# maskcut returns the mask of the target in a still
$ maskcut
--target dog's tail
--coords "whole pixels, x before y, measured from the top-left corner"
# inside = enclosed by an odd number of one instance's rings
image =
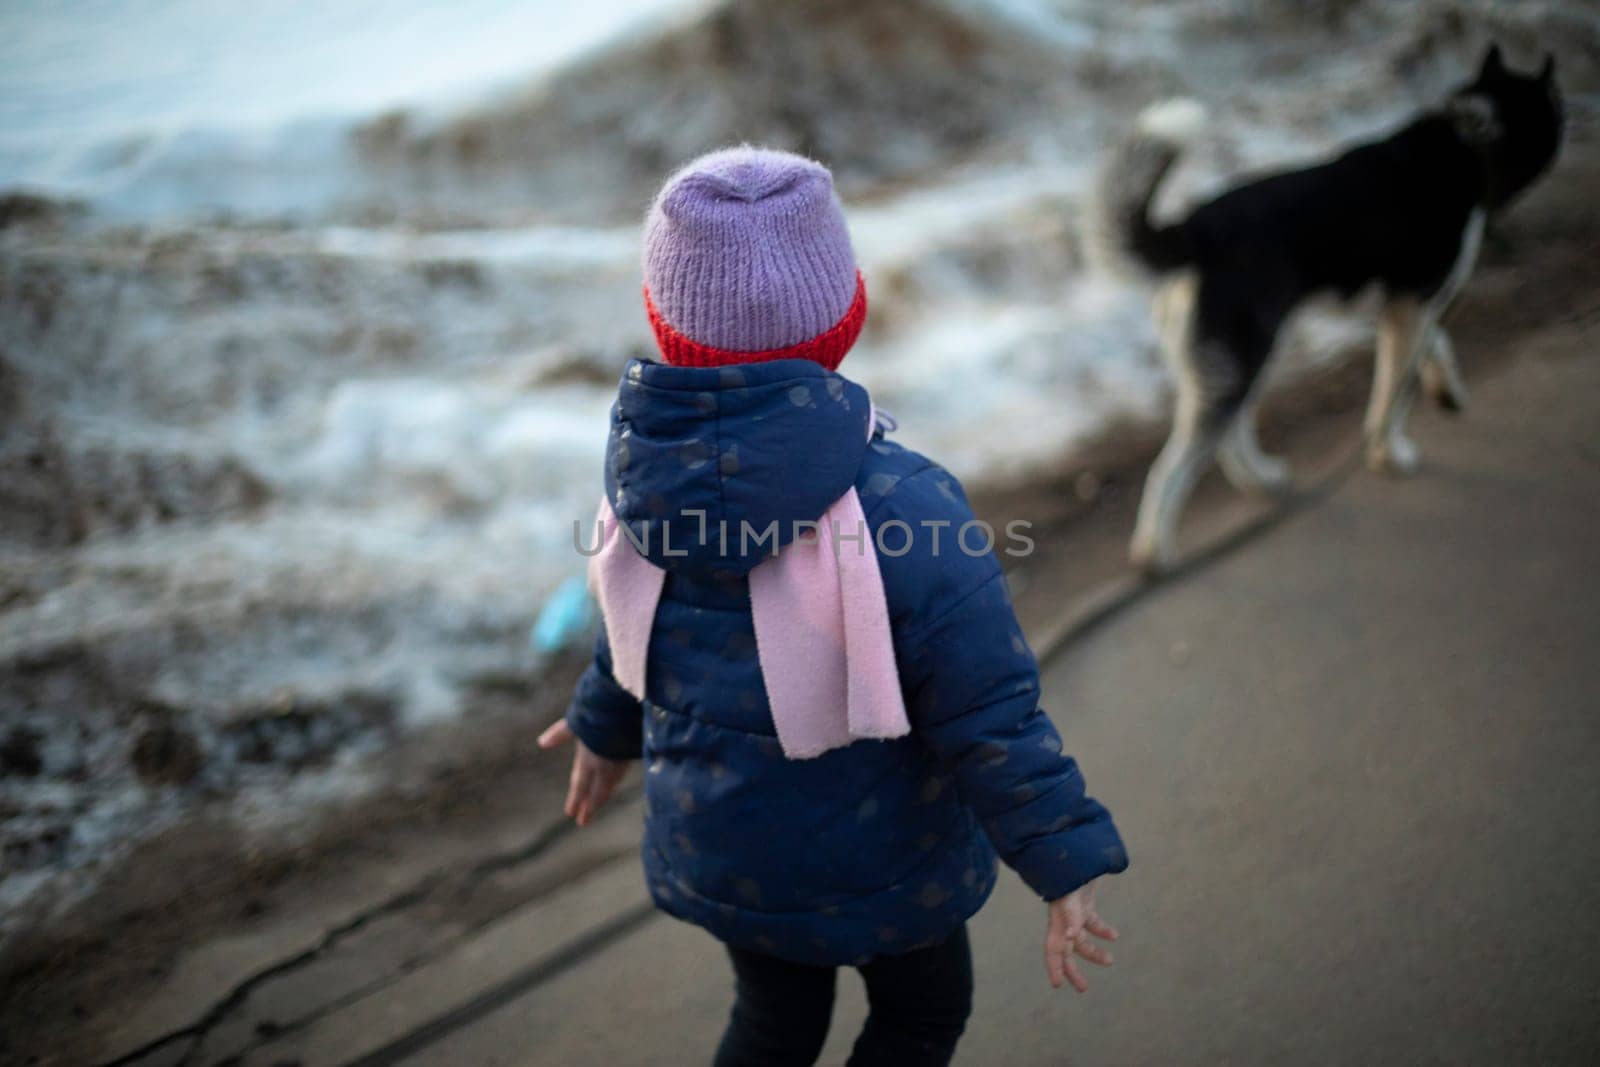
[[[1194,259],[1190,236],[1184,224],[1154,225],[1149,218],[1149,208],[1163,178],[1206,125],[1206,111],[1193,99],[1176,98],[1147,107],[1140,115],[1132,132],[1110,152],[1102,167],[1090,201],[1087,226],[1090,257],[1099,267],[1123,276],[1146,280],[1182,268]]]

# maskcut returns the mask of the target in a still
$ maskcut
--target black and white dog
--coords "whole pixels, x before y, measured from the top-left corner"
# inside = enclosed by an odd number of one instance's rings
[[[1262,177],[1224,193],[1173,224],[1155,223],[1148,214],[1155,192],[1204,115],[1193,101],[1170,102],[1145,111],[1133,136],[1112,153],[1102,174],[1091,212],[1091,238],[1102,258],[1162,284],[1154,303],[1163,352],[1179,383],[1174,428],[1147,479],[1130,552],[1136,564],[1154,570],[1172,563],[1179,515],[1195,482],[1215,455],[1232,484],[1243,489],[1280,490],[1290,482],[1286,463],[1262,453],[1254,433],[1258,385],[1284,321],[1300,303],[1321,292],[1348,299],[1375,284],[1382,300],[1375,378],[1365,422],[1367,461],[1376,469],[1409,474],[1419,459],[1404,426],[1419,380],[1442,405],[1459,409],[1466,397],[1451,345],[1438,320],[1473,268],[1487,213],[1503,206],[1551,166],[1559,147],[1564,113],[1550,57],[1539,73],[1527,77],[1507,69],[1497,46],[1490,49],[1475,80],[1383,141],[1361,145],[1323,164]]]

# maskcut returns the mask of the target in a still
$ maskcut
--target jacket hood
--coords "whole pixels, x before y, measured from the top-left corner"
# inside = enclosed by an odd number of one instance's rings
[[[710,368],[676,367],[634,359],[625,370],[613,412],[605,466],[605,489],[613,509],[647,559],[667,571],[707,576],[742,575],[795,538],[796,524],[815,521],[853,485],[867,447],[871,402],[864,388],[806,359]],[[767,531],[776,522],[776,539]]]

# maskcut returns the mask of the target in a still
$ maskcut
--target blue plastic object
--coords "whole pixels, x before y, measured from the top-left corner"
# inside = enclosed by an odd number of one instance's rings
[[[585,575],[572,575],[562,582],[547,599],[530,634],[530,644],[541,653],[554,653],[570,646],[578,639],[586,635],[596,618],[596,609],[587,587]]]

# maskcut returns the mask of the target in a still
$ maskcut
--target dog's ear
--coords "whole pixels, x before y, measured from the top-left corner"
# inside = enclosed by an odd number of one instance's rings
[[[1445,110],[1457,134],[1469,145],[1485,145],[1493,142],[1503,135],[1504,129],[1498,117],[1494,102],[1488,95],[1478,92],[1469,92],[1452,97]]]
[[[1553,83],[1556,69],[1556,60],[1554,54],[1547,52],[1538,77],[1541,84],[1548,86]]]
[[[1477,80],[1481,84],[1501,78],[1506,74],[1502,51],[1498,43],[1492,43],[1489,48],[1482,62]]]

